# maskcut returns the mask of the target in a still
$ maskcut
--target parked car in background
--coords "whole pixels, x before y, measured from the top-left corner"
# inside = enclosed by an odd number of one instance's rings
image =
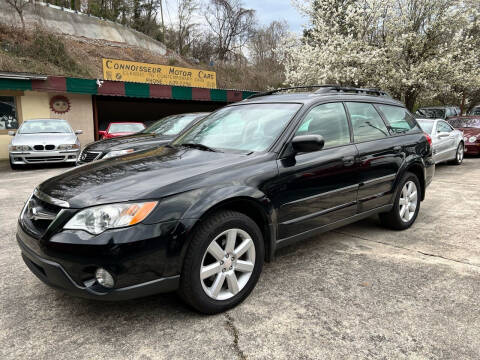
[[[186,128],[207,115],[209,113],[187,113],[168,116],[157,121],[147,128],[136,134],[101,140],[91,143],[85,146],[80,155],[77,162],[79,165],[96,160],[104,159],[150,148],[166,144],[170,142],[173,138]]]
[[[471,155],[480,155],[480,115],[478,116],[460,116],[448,119],[448,123],[455,128],[463,132],[464,136],[465,148],[465,153]]]
[[[319,88],[316,92],[284,93],[285,89],[260,94],[216,111],[181,133],[170,144],[79,167],[40,183],[20,214],[17,238],[25,263],[42,281],[73,294],[93,299],[119,300],[177,290],[185,301],[199,311],[210,314],[226,311],[244,300],[256,286],[265,260],[272,260],[276,249],[379,213],[382,224],[396,230],[408,229],[415,221],[435,170],[429,140],[405,106],[380,91],[329,86]],[[41,222],[34,215],[47,209],[51,218]]]
[[[23,165],[29,164],[48,163],[68,163],[75,164],[80,150],[80,142],[77,135],[82,133],[81,129],[74,132],[66,120],[58,119],[31,119],[23,122],[17,131],[8,131],[9,135],[13,136],[10,144],[8,148],[9,154],[10,165],[12,169],[17,169]]]
[[[418,119],[417,120],[422,129],[431,136],[433,156],[436,164],[448,161],[460,166],[463,161],[464,153],[464,136],[462,131],[455,129],[444,120]]]
[[[458,107],[450,106],[439,106],[437,107],[423,107],[418,109],[415,113],[417,118],[432,119],[440,119],[444,120],[454,116],[460,115],[460,110]]]
[[[480,105],[478,105],[473,108],[472,109],[468,114],[468,115],[473,116],[480,116]]]
[[[139,122],[111,122],[105,131],[99,131],[100,139],[106,139],[123,136],[134,134],[139,132],[145,129],[147,127],[143,123]]]

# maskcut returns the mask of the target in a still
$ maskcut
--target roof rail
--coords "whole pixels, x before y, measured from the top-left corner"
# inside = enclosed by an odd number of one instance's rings
[[[385,97],[392,98],[389,94],[379,89],[373,88],[362,88],[348,87],[336,85],[312,85],[308,86],[298,86],[294,87],[280,88],[269,91],[252,94],[248,99],[258,97],[270,95],[280,92],[291,90],[304,89],[318,89],[313,92],[317,94],[348,93],[353,94],[365,95]]]

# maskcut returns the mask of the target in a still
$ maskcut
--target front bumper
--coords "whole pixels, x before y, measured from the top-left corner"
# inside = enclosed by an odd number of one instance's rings
[[[39,238],[23,229],[24,224],[19,222],[17,229],[17,239],[24,261],[31,271],[44,283],[70,294],[85,298],[104,300],[123,300],[146,296],[153,294],[173,291],[178,288],[182,261],[181,253],[185,243],[185,227],[177,221],[156,224],[139,224],[132,227],[105,232],[93,238],[83,231],[63,231],[53,235],[48,240]],[[114,276],[115,284],[113,289],[104,288],[95,281],[94,271],[99,267],[107,269]]]
[[[78,297],[111,301],[125,300],[152,295],[158,293],[174,291],[178,288],[180,276],[178,275],[154,280],[126,287],[114,289],[107,289],[93,282],[86,282],[82,287],[75,282],[61,265],[55,262],[44,259],[36,254],[31,250],[17,237],[17,240],[22,251],[22,258],[29,269],[42,281],[48,285]]]
[[[80,150],[66,150],[64,151],[27,151],[23,152],[17,151],[13,152],[9,152],[10,160],[12,164],[19,165],[31,164],[46,163],[76,163]]]
[[[472,155],[480,155],[480,143],[466,143],[465,148],[465,154]]]

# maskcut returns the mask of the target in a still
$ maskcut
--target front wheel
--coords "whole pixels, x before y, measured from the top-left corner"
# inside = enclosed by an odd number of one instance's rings
[[[416,175],[407,171],[399,183],[398,189],[392,209],[390,212],[380,214],[380,219],[383,225],[392,229],[399,230],[403,230],[409,228],[416,220],[420,208],[421,190],[419,181]]]
[[[239,304],[248,296],[255,286],[258,280],[262,269],[264,256],[264,247],[262,234],[256,223],[244,214],[232,211],[222,211],[212,215],[200,224],[196,230],[186,255],[182,271],[179,291],[182,298],[198,311],[208,314],[213,314],[225,311]]]
[[[452,162],[452,164],[457,165],[461,165],[463,161],[464,155],[464,147],[463,143],[460,143],[457,148],[456,155],[455,159]]]

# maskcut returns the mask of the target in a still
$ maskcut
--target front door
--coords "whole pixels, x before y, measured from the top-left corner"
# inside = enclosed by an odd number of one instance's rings
[[[455,140],[453,129],[449,124],[443,121],[438,121],[434,135],[436,137],[434,150],[435,152],[435,157],[436,161],[450,160],[454,157],[456,153]]]
[[[348,120],[343,104],[339,102],[318,105],[311,109],[304,118],[295,134],[300,135],[315,134],[323,136],[325,143],[323,150],[307,153],[299,153],[292,157],[278,160],[279,175],[278,182],[279,186],[277,192],[273,197],[277,209],[278,237],[281,241],[302,233],[307,233],[321,227],[352,216],[356,214],[357,188],[357,179],[355,175],[355,164],[354,160],[357,154],[356,147],[352,144]]]

